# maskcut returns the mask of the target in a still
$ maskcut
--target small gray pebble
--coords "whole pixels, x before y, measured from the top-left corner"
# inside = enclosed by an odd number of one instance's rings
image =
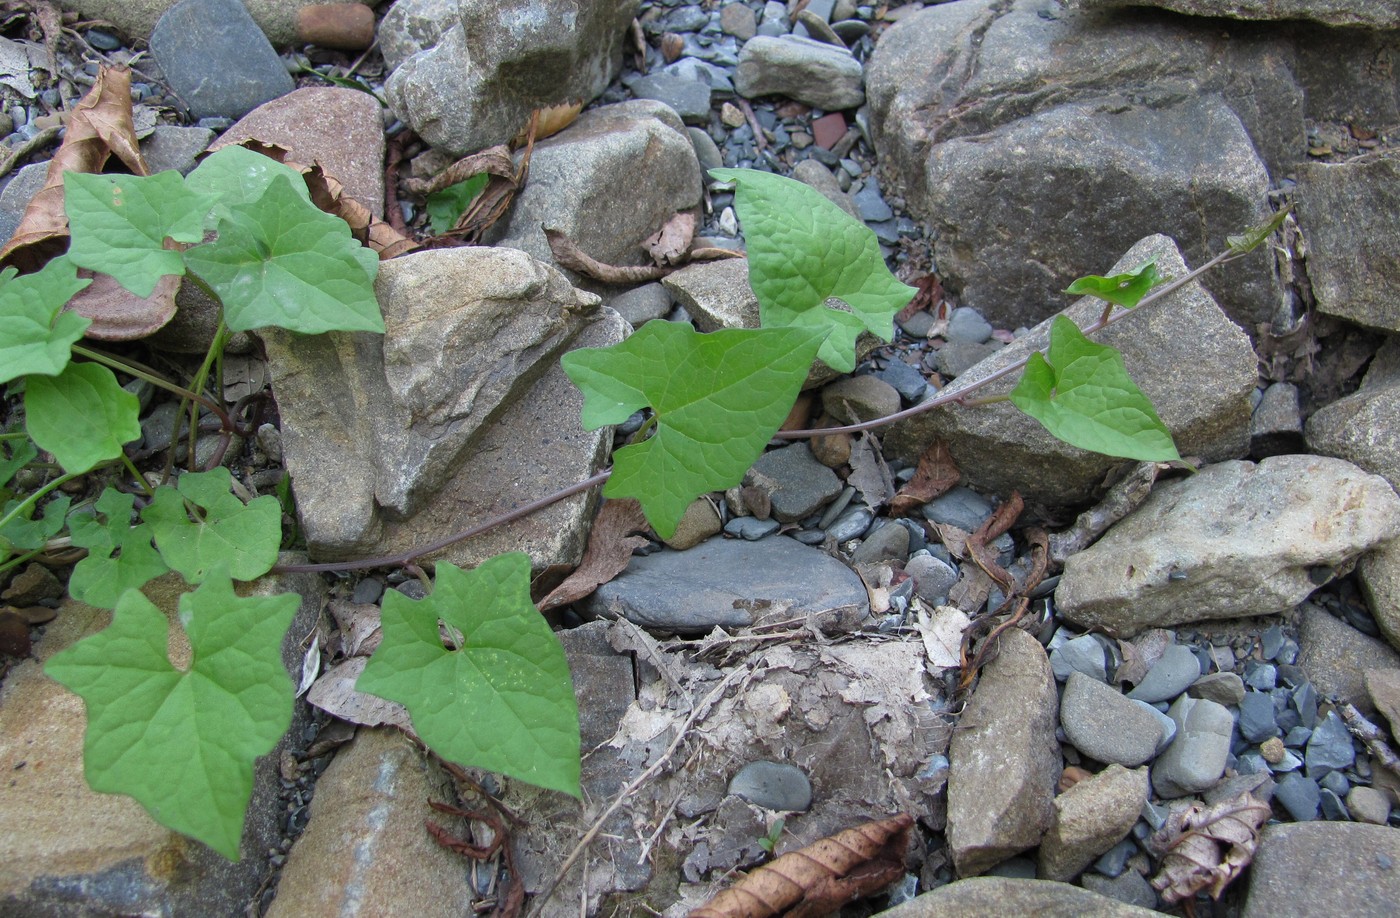
[[[1126,868],[1128,860],[1136,854],[1138,849],[1135,843],[1129,839],[1124,839],[1116,844],[1106,852],[1096,861],[1094,866],[1097,871],[1109,877],[1116,877],[1123,873]]]
[[[1261,635],[1261,648],[1264,658],[1268,660],[1274,660],[1283,646],[1284,638],[1282,627],[1278,624],[1274,624]]]
[[[1320,802],[1323,819],[1334,821],[1351,821],[1351,815],[1342,797],[1329,789],[1323,788],[1320,793]]]
[[[724,532],[749,541],[756,541],[775,532],[780,528],[780,524],[775,520],[760,520],[754,517],[740,517],[730,520],[724,527]]]
[[[746,765],[732,778],[728,788],[728,794],[739,796],[753,804],[774,810],[792,812],[804,812],[811,806],[812,794],[810,782],[802,770],[790,764],[765,761],[756,761]]]
[[[1300,773],[1292,772],[1280,779],[1275,791],[1275,797],[1298,822],[1317,820],[1321,796],[1321,790],[1316,782]]]
[[[869,528],[874,516],[870,510],[864,507],[855,507],[849,509],[840,515],[832,525],[827,528],[827,533],[838,543],[861,537]]]
[[[1266,693],[1256,692],[1247,692],[1240,703],[1239,730],[1244,739],[1252,743],[1259,743],[1280,733],[1275,717],[1272,697]]]
[[[1277,667],[1267,664],[1260,664],[1247,671],[1244,680],[1246,686],[1262,692],[1272,691],[1277,685]]]
[[[981,314],[971,307],[959,307],[954,309],[948,321],[947,340],[971,344],[981,344],[989,339],[993,331],[993,326],[983,318]]]
[[[372,604],[378,602],[384,592],[384,583],[376,577],[367,577],[356,584],[352,592],[351,602],[358,604]]]
[[[930,521],[946,525],[951,525],[969,532],[976,531],[986,519],[990,517],[994,511],[994,505],[989,499],[964,486],[957,486],[923,506],[923,515]]]

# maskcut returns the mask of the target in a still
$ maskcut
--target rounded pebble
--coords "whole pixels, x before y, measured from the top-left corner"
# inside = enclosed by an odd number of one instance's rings
[[[745,765],[732,779],[728,788],[728,794],[739,796],[753,804],[773,810],[795,812],[804,812],[811,806],[812,798],[811,785],[805,773],[793,765],[768,761],[757,761]]]
[[[1149,702],[1166,701],[1180,695],[1201,676],[1199,661],[1189,647],[1178,644],[1168,645],[1161,657],[1151,668],[1143,679],[1127,696],[1131,699]]]

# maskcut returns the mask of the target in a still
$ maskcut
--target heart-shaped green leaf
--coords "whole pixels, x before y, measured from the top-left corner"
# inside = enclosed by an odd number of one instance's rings
[[[150,525],[156,546],[165,562],[192,583],[198,583],[216,569],[222,569],[234,579],[247,581],[262,576],[276,563],[281,537],[281,509],[276,498],[270,495],[259,496],[246,505],[230,492],[231,476],[227,468],[219,467],[207,472],[183,474],[177,481],[178,490],[167,486],[159,487],[150,505],[143,511],[142,519]],[[195,507],[193,514],[187,509],[186,500]]]
[[[71,359],[71,345],[82,337],[91,320],[62,309],[65,303],[93,281],[77,278],[75,264],[64,255],[51,260],[38,272],[18,278],[15,268],[0,270],[0,384],[30,374],[54,376],[62,372]]]
[[[1023,412],[1039,421],[1050,433],[1073,446],[1107,455],[1149,461],[1166,461],[1180,459],[1171,436],[1152,405],[1128,375],[1121,355],[1116,349],[1089,341],[1071,319],[1059,314],[1052,323],[1048,359],[1038,352],[1032,354],[1019,383],[1008,397]]]
[[[737,485],[787,416],[827,330],[807,327],[723,330],[701,335],[687,324],[653,320],[619,344],[606,348],[581,348],[565,354],[561,362],[568,376],[586,395],[581,421],[587,430],[621,422],[637,410],[650,406],[655,412],[656,430],[654,436],[615,451],[613,471],[603,493],[610,497],[636,497],[660,537],[670,538],[687,506],[697,495]]]
[[[886,268],[875,234],[810,186],[772,173],[740,169],[714,169],[709,173],[718,180],[736,182],[736,208],[746,236],[751,286],[759,301],[763,327],[802,326],[831,332],[819,349],[818,358],[835,370],[848,373],[855,368],[855,338],[867,330],[886,342],[893,337],[893,318],[918,291],[899,282]],[[832,298],[844,303],[849,311],[825,305]]]
[[[24,398],[27,431],[39,447],[52,453],[65,470],[75,474],[87,471],[100,463],[120,456],[123,444],[140,437],[139,404],[136,396],[124,390],[109,369],[96,363],[71,363],[57,376],[30,375],[26,380]]]
[[[140,591],[128,590],[117,603],[111,626],[49,659],[44,671],[84,699],[88,722],[84,745],[85,776],[94,791],[133,796],[157,822],[201,841],[232,860],[237,860],[245,812],[251,796],[254,760],[270,751],[290,725],[294,688],[281,660],[280,643],[300,603],[294,594],[252,598],[236,597],[227,574],[211,578],[179,601],[179,615],[193,655],[186,670],[176,669],[168,655],[170,622]]]
[[[1164,280],[1159,273],[1154,260],[1145,264],[1135,271],[1107,277],[1101,276],[1088,276],[1077,279],[1064,292],[1073,295],[1090,295],[1128,309],[1134,308],[1149,291]]]
[[[472,201],[488,184],[489,174],[481,173],[428,195],[426,205],[431,227],[434,234],[440,235],[450,231]]]
[[[41,548],[62,529],[72,499],[66,495],[60,495],[47,503],[37,519],[33,517],[33,506],[28,507],[24,512],[11,518],[0,527],[0,549],[6,547],[26,551],[33,551]],[[8,500],[0,514],[0,518],[9,517],[21,502]],[[0,559],[4,558],[4,551],[0,550]]]
[[[530,561],[526,554],[515,552],[490,558],[474,570],[465,572],[446,562],[437,563],[434,592],[415,602],[396,590],[385,595],[382,607],[382,640],[356,684],[356,689],[404,704],[409,711],[415,731],[439,756],[459,764],[495,771],[541,787],[579,796],[580,758],[578,712],[567,662],[561,645],[529,599]],[[449,649],[440,634],[440,622],[461,638],[459,644]]]
[[[170,570],[154,547],[152,526],[143,522],[132,526],[133,496],[108,487],[102,493],[92,511],[72,514],[68,522],[73,545],[88,550],[88,555],[76,564],[68,584],[69,593],[75,599],[100,608],[114,608],[126,590],[137,588]]]
[[[230,145],[222,148],[205,158],[185,179],[186,186],[195,192],[213,196],[216,202],[205,225],[207,229],[215,229],[220,221],[228,216],[232,206],[256,203],[263,195],[273,180],[281,175],[289,178],[292,189],[304,200],[310,204],[310,194],[303,178],[298,171],[271,158],[238,145]]]

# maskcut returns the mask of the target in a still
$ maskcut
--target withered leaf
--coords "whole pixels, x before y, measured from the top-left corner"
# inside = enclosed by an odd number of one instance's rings
[[[797,851],[790,852],[765,865],[689,914],[689,918],[816,918],[837,912],[845,904],[877,893],[903,875],[913,819],[905,813],[887,819],[869,822],[817,841]]]
[[[545,227],[543,231],[550,246],[554,260],[561,267],[608,284],[635,284],[658,279],[671,273],[672,269],[658,266],[615,266],[599,262],[586,254],[562,232]]]
[[[853,444],[849,461],[852,470],[847,482],[858,490],[871,510],[877,510],[889,502],[894,495],[894,479],[882,456],[879,441],[867,431],[862,433],[860,439]]]
[[[648,524],[637,500],[629,498],[606,500],[594,522],[586,550],[578,568],[539,603],[541,613],[576,601],[591,594],[600,586],[609,582],[626,568],[635,549],[649,543],[649,538],[634,533],[647,532]]]
[[[151,296],[142,298],[128,291],[109,275],[95,273],[86,269],[78,269],[79,278],[91,278],[93,282],[73,297],[64,308],[90,319],[91,323],[84,334],[88,339],[122,341],[144,338],[165,326],[176,313],[175,298],[183,279],[181,275],[165,275],[159,278]]]
[[[908,515],[922,505],[955,487],[962,477],[945,444],[936,439],[920,456],[914,477],[896,495],[891,502],[891,512],[898,516]]]
[[[535,140],[541,140],[559,133],[573,123],[581,113],[583,105],[581,101],[565,102],[539,109]],[[528,126],[513,139],[512,144],[517,147],[525,145],[528,140]]]
[[[696,226],[695,214],[687,212],[677,212],[656,233],[644,240],[642,246],[657,265],[675,265],[683,262],[692,242]]]
[[[340,719],[365,726],[392,725],[414,735],[409,715],[404,705],[355,690],[355,684],[368,662],[368,657],[359,656],[350,658],[323,673],[311,687],[306,697],[310,703]]]
[[[1203,889],[1218,900],[1225,888],[1251,863],[1258,844],[1260,827],[1271,817],[1271,808],[1247,792],[1233,799],[1206,807],[1195,805],[1172,811],[1166,824],[1151,837],[1148,844],[1155,851],[1165,851],[1158,874],[1150,882],[1168,904],[1192,898]]]

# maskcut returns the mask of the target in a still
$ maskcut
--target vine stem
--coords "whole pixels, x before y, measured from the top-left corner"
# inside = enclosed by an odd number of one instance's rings
[[[162,378],[155,374],[116,357],[74,343],[72,352],[116,371],[138,378],[181,397],[195,401],[207,408],[219,417],[226,429],[233,429],[233,421],[221,405],[206,397]]]

